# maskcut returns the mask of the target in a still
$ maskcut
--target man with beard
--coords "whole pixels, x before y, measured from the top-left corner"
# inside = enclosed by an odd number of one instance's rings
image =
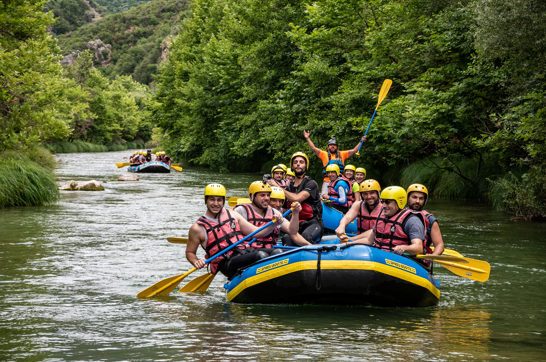
[[[290,222],[284,219],[278,210],[274,209],[269,205],[272,189],[270,185],[261,181],[254,181],[249,187],[249,197],[251,203],[239,205],[233,210],[238,213],[246,220],[255,226],[259,227],[269,222],[274,218],[285,220],[279,226],[275,228],[269,234],[259,238],[250,245],[257,249],[270,249],[276,245],[281,231],[293,236],[297,233],[299,226],[299,214],[301,210],[301,205],[297,202],[292,203],[293,213]],[[281,252],[281,249],[275,249],[276,252]]]
[[[302,210],[299,215],[300,222],[299,225],[299,233],[307,242],[314,243],[319,242],[323,232],[322,217],[322,208],[317,182],[305,175],[309,167],[309,160],[306,154],[302,152],[297,152],[292,155],[290,162],[290,168],[295,172],[295,180],[289,185],[285,191],[285,195],[287,200],[287,207],[290,207],[291,203],[298,202],[302,205]],[[283,236],[283,244],[293,246],[296,242],[288,235]],[[275,186],[280,186],[273,180],[269,180],[269,184]]]
[[[196,254],[200,244],[205,250],[207,259],[240,240],[246,235],[250,234],[259,228],[246,221],[238,212],[231,212],[224,208],[226,192],[225,187],[220,184],[210,184],[205,188],[204,195],[207,211],[190,227],[186,252],[186,258],[197,269],[205,267],[205,259],[199,259]],[[262,250],[252,248],[243,242],[224,254],[210,261],[210,273],[215,274],[219,271],[230,279],[242,268],[270,255]],[[283,218],[275,218],[275,222],[269,227],[257,233],[255,237],[263,237],[268,235],[279,225],[285,221]]]
[[[378,217],[382,209],[382,206],[379,198],[381,190],[380,184],[376,180],[368,179],[361,183],[360,187],[362,199],[362,201],[357,201],[340,221],[339,227],[335,230],[336,234],[340,240],[347,239],[345,229],[356,217],[357,219],[358,234],[362,234],[375,226]],[[353,240],[358,240],[358,236],[353,238]]]
[[[414,211],[419,212],[423,215],[425,222],[426,233],[425,248],[426,254],[441,255],[444,250],[444,243],[437,219],[429,212],[423,209],[428,199],[428,190],[423,184],[412,184],[407,188],[408,200],[408,208]],[[434,244],[434,249],[432,252],[430,246]],[[431,262],[426,261],[428,265]]]
[[[327,189],[329,182],[329,178],[326,176],[325,171],[326,167],[331,164],[337,164],[341,172],[344,172],[344,164],[346,159],[358,152],[360,142],[365,142],[366,138],[365,135],[352,150],[339,151],[337,142],[334,136],[328,142],[327,150],[322,150],[316,147],[310,138],[310,130],[304,130],[303,135],[309,146],[316,156],[320,158],[322,162],[325,176],[323,180],[323,183],[320,194],[327,193]]]
[[[354,240],[346,243],[347,245],[360,244],[371,245],[380,249],[393,252],[400,255],[406,253],[411,255],[422,254],[425,237],[425,232],[424,219],[421,213],[416,213],[406,208],[407,198],[406,190],[399,186],[390,186],[382,190],[380,197],[383,207],[377,219],[376,224],[371,230],[364,232],[359,240]]]

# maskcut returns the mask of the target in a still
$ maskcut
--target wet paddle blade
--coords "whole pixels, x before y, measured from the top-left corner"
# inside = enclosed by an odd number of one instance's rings
[[[443,255],[456,256],[463,257],[463,255],[456,251],[451,249],[444,249],[443,253],[441,254]],[[434,250],[434,248],[435,247],[431,246],[431,249]]]
[[[237,205],[237,200],[240,198],[238,197],[230,197],[228,200],[228,204],[231,208],[232,207]]]
[[[453,273],[459,276],[478,281],[483,282],[487,281],[489,279],[490,271],[490,266],[487,262],[475,259],[465,258],[469,263],[460,263],[456,262],[435,260],[436,262],[444,267]]]
[[[145,289],[138,293],[137,296],[139,298],[147,298],[155,296],[166,296],[172,291],[181,283],[183,279],[196,270],[195,266],[189,271],[183,274],[174,276],[164,279]]]
[[[117,161],[116,166],[119,168],[127,166],[129,166],[132,164],[130,163],[124,163],[118,162]]]
[[[180,172],[182,172],[183,168],[182,170],[182,167],[174,165],[171,165],[170,168]]]
[[[187,244],[188,240],[188,238],[182,237],[167,237],[167,240],[172,243],[181,244]]]
[[[212,281],[214,279],[215,275],[211,273],[207,273],[194,279],[181,288],[178,292],[205,292]]]

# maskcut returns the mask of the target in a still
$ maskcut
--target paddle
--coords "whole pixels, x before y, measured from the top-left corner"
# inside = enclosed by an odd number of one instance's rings
[[[164,279],[143,290],[137,294],[137,298],[147,298],[155,296],[163,296],[167,295],[178,286],[183,279],[198,269],[194,267],[192,269],[185,273]],[[206,264],[218,257],[222,255],[261,231],[270,226],[276,221],[274,218],[273,220],[259,228],[240,240],[205,260]],[[289,210],[281,216],[285,217],[293,210]]]
[[[183,168],[179,166],[173,165],[171,165],[170,168],[180,172],[182,172]]]
[[[188,238],[182,237],[167,237],[167,241],[172,242],[170,243],[181,244],[187,244],[188,240]]]
[[[210,273],[201,276],[194,279],[178,290],[178,292],[205,292],[212,281],[215,275]],[[258,239],[254,238],[247,244],[249,245],[253,243],[253,242]]]
[[[117,161],[116,166],[119,168],[127,166],[131,166],[132,164],[133,163],[127,162],[122,162],[124,163],[118,162]]]
[[[252,201],[248,198],[238,197],[230,197],[228,200],[228,204],[231,208],[232,207],[242,204],[249,203]]]
[[[487,281],[489,279],[490,269],[490,265],[485,261],[468,258],[462,256],[446,255],[416,255],[415,257],[419,259],[428,259],[436,262],[455,274],[459,276],[483,282]]]
[[[380,90],[378,97],[378,101],[376,107],[372,116],[365,132],[364,137],[366,136],[369,130],[375,115],[377,111],[379,106],[383,100],[386,96],[392,84],[392,80],[388,79],[385,79]],[[360,153],[359,152],[363,144],[363,141],[361,141],[357,152],[356,151],[356,155],[360,155]]]

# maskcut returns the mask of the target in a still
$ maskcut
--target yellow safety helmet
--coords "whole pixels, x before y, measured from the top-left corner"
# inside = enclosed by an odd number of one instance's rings
[[[366,169],[362,167],[358,167],[357,169],[356,167],[355,173],[363,173],[365,175],[364,178],[366,175]]]
[[[271,187],[269,184],[265,183],[262,181],[255,181],[250,184],[248,192],[249,192],[249,198],[252,200],[255,193],[262,192],[267,192],[271,193],[272,191]]]
[[[207,196],[221,196],[225,198],[226,196],[226,190],[224,186],[220,184],[216,183],[214,183],[206,186],[204,192],[204,196],[206,201]]]
[[[138,154],[138,151],[134,151],[133,154],[133,155]]]
[[[309,160],[308,156],[304,153],[300,151],[298,151],[293,154],[290,159],[290,164],[291,168],[293,164],[293,159],[296,157],[303,157],[306,161],[306,170],[308,170],[310,165],[309,164]]]
[[[287,170],[287,166],[281,163],[277,165],[280,166],[284,171],[285,173]]]
[[[285,200],[285,194],[283,189],[279,187],[276,186],[272,186],[271,189],[272,191],[270,197],[272,199],[278,199]]]
[[[288,168],[286,172],[286,174],[291,176],[295,177],[295,173],[293,172],[291,168]]]
[[[336,164],[331,164],[327,166],[325,171],[328,172],[330,172],[335,171],[337,176],[339,176],[340,172],[339,166]]]
[[[286,173],[286,167],[284,168],[279,164],[280,165],[276,165],[272,167],[271,172],[272,176],[275,172],[281,172]]]
[[[408,195],[412,192],[421,192],[425,194],[425,200],[428,199],[428,192],[427,188],[424,185],[420,184],[411,184],[407,189],[407,195]]]
[[[402,187],[398,186],[390,186],[386,188],[381,192],[380,198],[384,200],[395,200],[399,208],[402,209],[406,206],[407,200],[407,196],[406,192]]]
[[[356,169],[354,165],[350,164],[349,164],[344,167],[344,171],[348,170],[352,170],[352,171],[356,172]]]
[[[373,179],[368,179],[364,181],[359,185],[360,191],[360,192],[373,191],[377,191],[379,195],[380,191],[381,193],[381,188],[379,182]]]

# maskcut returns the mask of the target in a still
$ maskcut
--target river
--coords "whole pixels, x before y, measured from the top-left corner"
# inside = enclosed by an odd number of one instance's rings
[[[546,355],[546,224],[510,221],[507,216],[482,205],[432,200],[426,207],[439,218],[446,246],[468,257],[488,261],[492,267],[490,281],[481,283],[457,276],[436,265],[435,270],[442,294],[438,306],[423,308],[388,308],[347,306],[241,305],[227,303],[223,288],[225,277],[217,275],[206,293],[172,294],[166,298],[139,300],[135,297],[138,292],[162,279],[188,271],[192,266],[185,260],[184,245],[167,243],[166,236],[185,236],[190,225],[204,212],[203,188],[209,182],[224,182],[230,196],[244,196],[249,183],[260,176],[247,174],[220,174],[187,168],[181,173],[159,174],[141,174],[138,182],[115,181],[125,170],[116,168],[115,162],[126,161],[129,151],[119,152],[56,155],[60,164],[56,171],[59,181],[95,179],[104,183],[105,192],[62,192],[60,202],[44,207],[0,209],[0,270],[2,287],[0,291],[0,360],[291,360],[296,359],[319,360],[543,360]],[[187,278],[181,285],[202,273],[197,272]]]

